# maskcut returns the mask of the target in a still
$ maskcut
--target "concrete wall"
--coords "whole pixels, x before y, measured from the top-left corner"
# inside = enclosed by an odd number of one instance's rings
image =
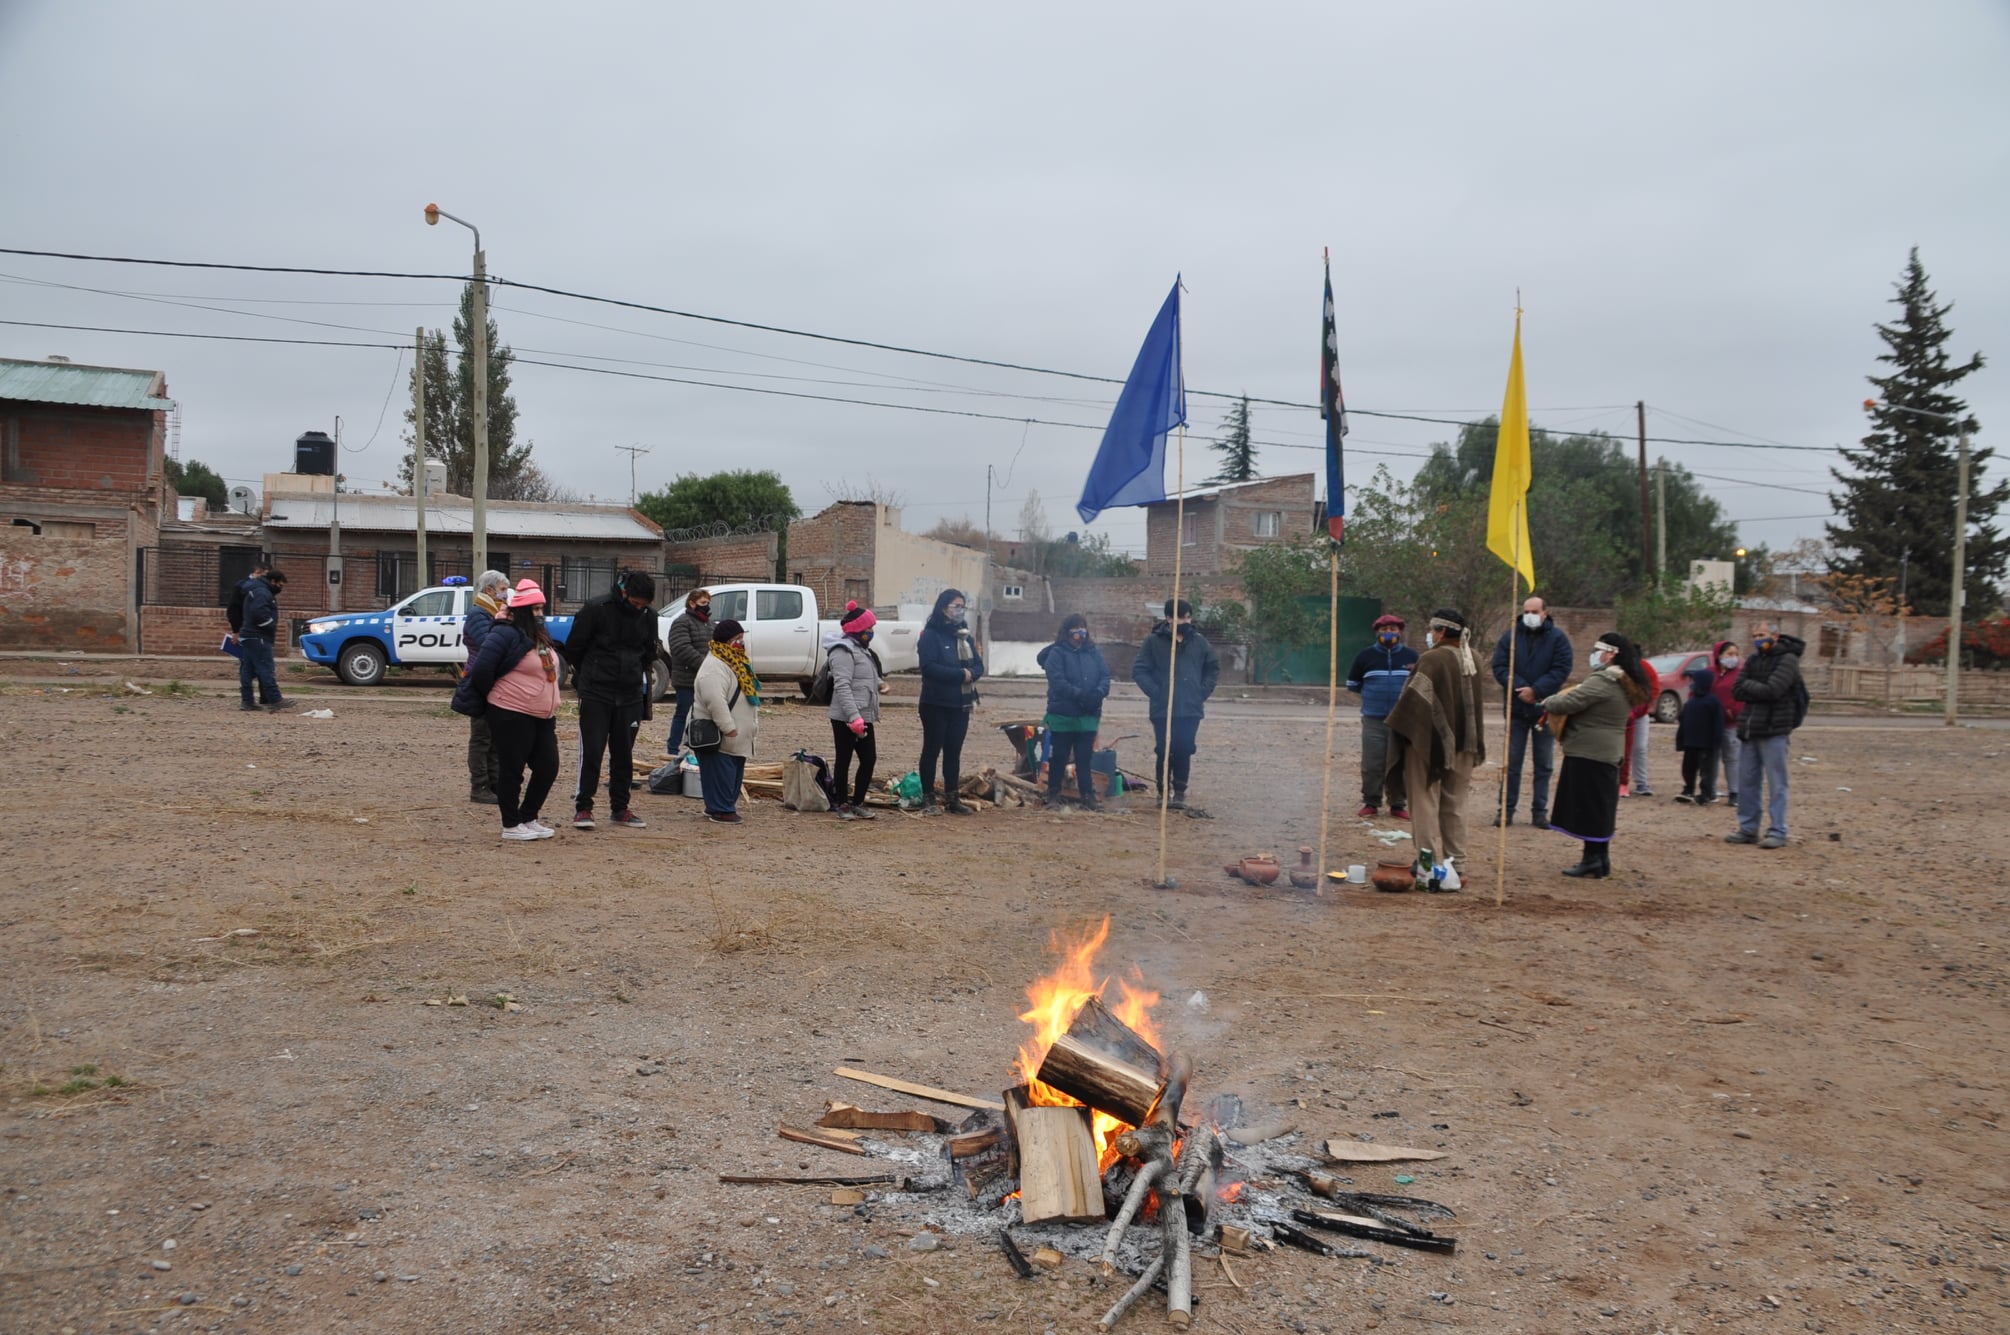
[[[151,655],[217,656],[227,625],[223,609],[215,608],[148,605],[140,609],[140,652]],[[283,634],[275,639],[275,657],[283,659],[292,654],[291,637]],[[282,603],[282,620],[290,619]]]
[[[931,605],[944,588],[958,588],[973,602],[983,587],[986,564],[983,552],[908,533],[898,527],[899,511],[884,510],[876,534],[872,599],[874,608],[924,603]]]

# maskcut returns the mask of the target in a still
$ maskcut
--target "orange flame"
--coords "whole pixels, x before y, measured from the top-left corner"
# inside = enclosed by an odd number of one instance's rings
[[[1217,1198],[1224,1202],[1233,1202],[1240,1198],[1247,1183],[1238,1181],[1225,1184],[1217,1193]]]
[[[1033,1035],[1020,1048],[1016,1065],[1018,1075],[1028,1084],[1030,1102],[1037,1106],[1079,1106],[1078,1100],[1041,1082],[1036,1074],[1054,1042],[1065,1033],[1084,1003],[1105,993],[1112,979],[1095,977],[1094,957],[1107,940],[1111,923],[1107,915],[1098,926],[1075,938],[1058,929],[1049,940],[1049,952],[1063,957],[1056,970],[1026,987],[1030,1008],[1019,1017],[1034,1028]],[[1115,980],[1122,999],[1110,1010],[1148,1042],[1158,1043],[1158,1035],[1149,1018],[1149,1009],[1157,1004],[1160,994],[1145,988],[1134,967],[1139,986],[1121,979]],[[1115,1155],[1109,1143],[1130,1125],[1106,1113],[1091,1114],[1100,1163],[1106,1168]]]

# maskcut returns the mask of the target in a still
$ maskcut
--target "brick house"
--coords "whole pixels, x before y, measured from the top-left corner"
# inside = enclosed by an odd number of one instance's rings
[[[173,515],[174,503],[163,474],[167,413],[172,409],[163,372],[0,358],[0,647],[135,652],[139,642],[137,578],[142,552],[155,544],[164,514]]]
[[[1145,572],[1147,576],[1171,576],[1176,545],[1181,549],[1180,560],[1183,575],[1201,577],[1236,573],[1236,558],[1241,551],[1311,533],[1322,517],[1313,474],[1306,473],[1191,490],[1184,493],[1184,526],[1179,535],[1178,506],[1174,498],[1147,507],[1147,550]]]
[[[886,616],[898,615],[900,606],[931,603],[942,589],[955,587],[970,595],[983,588],[986,563],[985,552],[910,533],[901,528],[901,509],[870,501],[840,501],[789,526],[786,582],[810,586],[823,608],[838,609],[853,600]]]

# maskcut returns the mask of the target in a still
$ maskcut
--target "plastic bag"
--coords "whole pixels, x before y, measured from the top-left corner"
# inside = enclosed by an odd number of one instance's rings
[[[814,763],[800,756],[783,761],[783,805],[800,812],[822,812],[831,810],[831,804],[825,791],[818,781],[818,771],[825,763],[819,758]]]
[[[894,783],[891,790],[899,802],[902,810],[914,810],[919,808],[923,801],[923,791],[918,772],[910,770]]]

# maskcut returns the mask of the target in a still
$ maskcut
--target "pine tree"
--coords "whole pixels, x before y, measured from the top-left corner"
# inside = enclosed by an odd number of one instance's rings
[[[422,360],[426,399],[426,455],[446,465],[448,493],[463,496],[472,494],[474,433],[473,284],[465,286],[452,331],[458,354],[450,358],[444,333],[435,329],[425,336]],[[488,495],[495,499],[541,499],[528,493],[552,488],[533,461],[531,442],[515,443],[517,409],[511,389],[512,350],[501,343],[493,316],[487,320],[488,364],[487,398],[489,461]],[[409,451],[399,470],[402,481],[411,483],[412,467]],[[415,414],[409,405],[403,415],[409,427]],[[408,447],[412,439],[409,428],[404,436]]]
[[[1230,407],[1224,420],[1224,435],[1210,446],[1222,455],[1222,462],[1216,475],[1208,479],[1204,485],[1246,482],[1256,480],[1256,451],[1251,436],[1250,399],[1245,395]]]
[[[1964,425],[1972,437],[1980,426],[1950,389],[1985,364],[1979,352],[1960,364],[1951,364],[1945,346],[1952,333],[1943,321],[1953,304],[1939,305],[1914,247],[1892,302],[1901,308],[1896,322],[1875,326],[1887,349],[1877,360],[1893,368],[1890,375],[1867,377],[1879,394],[1870,412],[1873,428],[1857,449],[1841,451],[1851,471],[1831,470],[1843,491],[1830,495],[1839,517],[1826,530],[1838,553],[1831,568],[1837,573],[1904,582],[1906,602],[1921,615],[1946,615],[1950,603],[1954,505],[1957,488],[1956,438]],[[1993,450],[1971,448],[1965,580],[1968,606],[1994,607],[1997,583],[2010,560],[2010,543],[1991,521],[2010,495],[2010,480],[1984,490],[1982,471]],[[1895,408],[1911,408],[1947,415],[1957,422],[1924,417]]]

